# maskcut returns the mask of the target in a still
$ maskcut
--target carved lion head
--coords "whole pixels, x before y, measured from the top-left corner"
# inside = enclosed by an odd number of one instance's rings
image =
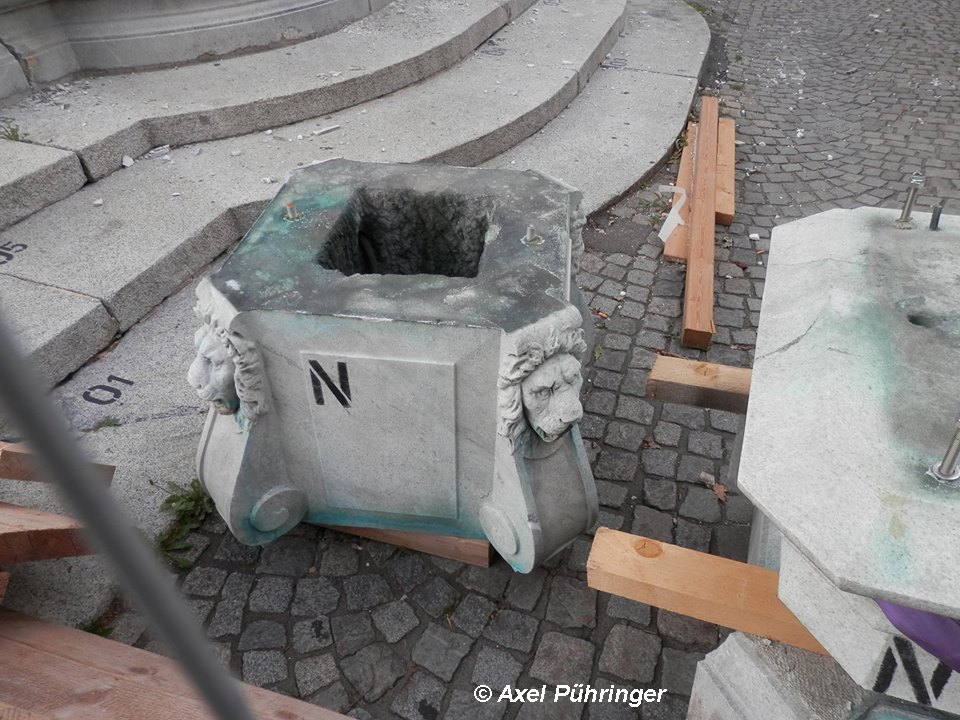
[[[512,449],[528,427],[545,442],[554,442],[581,419],[583,410],[579,397],[582,381],[580,357],[586,350],[581,329],[550,327],[543,332],[534,334],[521,340],[514,352],[509,354],[502,365],[498,385],[500,389],[500,414],[499,433],[510,440]]]
[[[201,399],[211,403],[220,414],[233,414],[239,409],[240,401],[237,393],[234,379],[236,368],[233,360],[227,348],[211,329],[209,325],[203,325],[195,334],[194,343],[197,350],[197,355],[189,369],[187,378]]]

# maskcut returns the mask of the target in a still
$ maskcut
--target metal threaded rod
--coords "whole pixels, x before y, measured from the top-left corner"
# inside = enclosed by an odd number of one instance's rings
[[[929,471],[932,476],[939,480],[952,482],[960,478],[960,444],[960,418],[957,418],[955,433],[941,462],[933,465]]]

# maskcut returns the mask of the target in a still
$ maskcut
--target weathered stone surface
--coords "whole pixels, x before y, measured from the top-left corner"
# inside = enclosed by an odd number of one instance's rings
[[[582,683],[587,684],[590,680],[595,650],[593,644],[588,641],[549,631],[542,638],[530,670],[531,677],[545,682],[551,685]]]
[[[661,510],[671,510],[675,508],[677,504],[677,485],[675,481],[653,477],[648,477],[644,480],[643,489],[643,498],[645,503],[651,507]]]
[[[419,625],[419,620],[410,605],[401,599],[377,607],[371,613],[373,623],[389,643],[396,643]]]
[[[275,621],[263,620],[252,621],[243,631],[238,642],[238,649],[242,651],[265,649],[285,649],[287,642],[286,631],[283,625]]]
[[[536,618],[513,610],[500,610],[493,617],[483,632],[483,636],[505,647],[523,652],[530,652],[540,622]]]
[[[242,628],[242,614],[254,577],[250,575],[239,573],[231,573],[224,584],[222,591],[222,599],[218,604],[207,631],[211,637],[217,638],[230,634],[238,634]]]
[[[264,576],[257,579],[249,598],[249,608],[252,612],[275,613],[283,613],[289,608],[293,595],[293,586],[294,582],[292,578],[279,576]]]
[[[500,597],[514,573],[505,563],[497,562],[487,568],[475,567],[470,567],[460,576],[459,581],[467,588],[479,592],[496,599]]]
[[[418,585],[430,577],[430,570],[420,554],[416,553],[399,553],[390,558],[385,565],[385,570],[405,592],[409,592]]]
[[[364,574],[346,578],[343,584],[348,609],[355,610],[370,608],[388,601],[394,596],[384,578],[378,575]]]
[[[427,626],[413,650],[411,657],[414,662],[445,680],[450,681],[463,659],[469,651],[473,641],[468,636],[454,632],[432,622]]]
[[[330,621],[331,629],[339,656],[350,655],[366,645],[373,642],[375,638],[373,626],[368,612],[359,612],[354,614],[335,616]]]
[[[261,687],[286,679],[288,674],[286,659],[282,652],[274,650],[252,650],[243,654],[242,663],[242,674],[244,682]]]
[[[680,507],[680,514],[688,517],[706,522],[718,522],[721,518],[720,503],[717,495],[709,488],[692,486],[688,489],[685,497]]]
[[[376,701],[405,674],[404,663],[387,645],[377,643],[364,647],[354,654],[341,660],[340,668],[346,678],[361,696],[369,702]]]
[[[642,456],[643,468],[645,473],[667,478],[671,478],[675,476],[677,467],[677,453],[670,450],[657,448],[643,449]]]
[[[670,515],[641,505],[635,509],[631,532],[638,535],[665,542],[672,542],[673,536],[674,519]]]
[[[496,609],[496,605],[480,595],[471,594],[465,597],[459,604],[451,619],[454,624],[473,638],[479,637],[490,616]]]
[[[478,703],[472,691],[454,690],[446,713],[443,720],[500,720],[504,715],[508,707],[507,703],[498,703],[494,702]]]
[[[638,683],[646,683],[652,680],[661,648],[660,638],[651,633],[635,629],[623,624],[618,624],[611,629],[604,643],[598,666],[601,672],[609,673],[626,680]]]
[[[293,536],[284,536],[269,544],[263,548],[257,568],[258,573],[274,575],[282,575],[300,577],[306,574],[309,568],[313,566],[316,553],[316,543],[310,539]]]
[[[294,651],[300,654],[312,652],[328,646],[333,642],[333,637],[329,619],[325,615],[318,618],[299,621],[294,625],[292,642]]]
[[[329,653],[322,655],[316,656],[297,661],[294,670],[298,691],[301,697],[306,697],[321,688],[329,685],[340,677],[333,654]]]
[[[690,653],[666,647],[662,651],[662,663],[661,678],[662,686],[672,693],[680,695],[689,695],[693,686],[697,663],[705,657],[702,653]]]
[[[340,593],[330,581],[322,577],[309,577],[298,580],[291,611],[294,616],[315,616],[328,615],[334,611],[339,603]]]
[[[546,575],[542,569],[538,568],[526,574],[515,573],[511,578],[506,593],[506,599],[509,604],[520,609],[530,611],[536,606],[542,592]]]
[[[358,555],[356,550],[348,544],[341,542],[337,542],[322,550],[320,565],[318,570],[321,575],[340,577],[352,575],[358,570]]]
[[[445,580],[435,576],[411,593],[411,598],[430,616],[436,618],[444,613],[453,612],[460,596],[458,592]]]
[[[485,685],[492,688],[501,688],[515,684],[524,666],[515,660],[508,652],[482,645],[475,660],[471,676],[471,682],[475,685]]]
[[[686,650],[702,652],[708,652],[716,647],[719,641],[717,627],[709,623],[661,609],[657,615],[657,629],[662,637]]]
[[[227,571],[215,568],[196,567],[185,578],[181,589],[184,593],[203,596],[217,596],[228,575]]]
[[[397,695],[391,705],[391,710],[398,716],[408,720],[436,720],[439,714],[445,692],[444,684],[424,673],[418,671]]]
[[[5,321],[20,349],[27,355],[36,371],[47,385],[53,386],[81,366],[95,353],[110,343],[118,329],[118,324],[98,298],[93,297],[5,275],[0,286],[0,303],[9,309],[20,308],[19,312],[7,311]],[[3,144],[21,145],[0,140],[0,150]],[[22,244],[29,249],[28,243],[18,243],[10,247]],[[11,251],[6,253],[16,258]]]
[[[651,615],[650,605],[648,605],[615,595],[611,595],[607,603],[606,612],[610,617],[629,620],[641,625],[647,625],[650,623]]]
[[[585,582],[571,578],[559,576],[553,579],[550,590],[546,613],[546,619],[564,628],[596,627],[596,613],[597,591],[587,586]]]
[[[677,521],[675,533],[675,543],[682,547],[707,553],[710,551],[711,531],[710,526],[702,525],[680,518]]]

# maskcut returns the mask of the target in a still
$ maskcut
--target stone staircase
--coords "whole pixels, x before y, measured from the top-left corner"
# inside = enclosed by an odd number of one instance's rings
[[[433,162],[538,169],[584,190],[587,213],[606,205],[645,177],[669,151],[685,120],[710,37],[705,22],[680,0],[479,0],[465,4],[447,0],[395,1],[382,10],[331,35],[293,46],[201,65],[79,82],[0,110],[0,121],[28,133],[28,144],[0,140],[0,229],[0,300],[5,318],[50,384],[59,382],[112,342],[239,239],[294,168],[336,157],[381,162]]]

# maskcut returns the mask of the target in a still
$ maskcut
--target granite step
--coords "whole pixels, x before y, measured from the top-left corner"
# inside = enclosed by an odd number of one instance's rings
[[[47,91],[0,108],[0,122],[28,134],[29,143],[68,151],[78,157],[89,180],[98,180],[123,167],[123,157],[136,158],[161,145],[174,146],[229,137],[316,117],[373,99],[420,81],[459,62],[494,33],[529,8],[535,0],[478,0],[465,4],[451,0],[395,0],[386,7],[330,35],[286,47],[184,67],[101,77],[57,85]],[[28,200],[19,195],[17,203],[39,209],[63,197],[24,170],[17,179],[36,185]],[[0,168],[7,165],[12,148],[0,144]],[[0,212],[0,229],[22,218]]]
[[[624,34],[579,96],[556,118],[526,140],[484,164],[489,167],[537,170],[582,190],[584,196],[583,208],[587,216],[615,202],[639,183],[648,179],[674,150],[674,141],[683,129],[698,85],[698,78],[710,41],[710,30],[702,16],[686,4],[668,0],[628,0]]]
[[[48,205],[67,197],[85,184],[87,180],[76,153],[68,151],[0,138],[0,229],[16,223]],[[6,259],[0,255],[0,265]]]

